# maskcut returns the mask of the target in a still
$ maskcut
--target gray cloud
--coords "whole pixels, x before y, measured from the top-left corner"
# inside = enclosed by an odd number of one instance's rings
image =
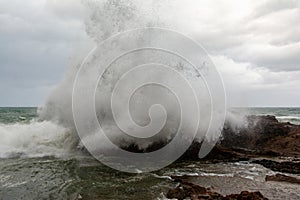
[[[254,66],[267,68],[272,71],[296,71],[300,70],[300,39],[300,1],[272,1],[245,1],[241,2],[233,1],[220,2],[212,1],[209,8],[200,9],[194,5],[188,8],[193,15],[198,16],[195,18],[176,18],[178,25],[173,27],[184,32],[191,31],[190,35],[198,41],[211,53],[215,55],[225,55],[229,58],[237,62],[246,62],[250,63]],[[181,11],[176,11],[175,15],[182,16]],[[202,6],[202,2],[198,4]]]
[[[255,8],[252,15],[254,18],[261,17],[266,15],[271,14],[275,12],[279,12],[285,10],[295,9],[295,8],[299,7],[300,4],[298,0],[273,0],[271,1],[261,1],[261,4]]]
[[[230,105],[239,105],[245,102],[249,105],[300,105],[300,96],[298,91],[300,87],[300,2],[295,0],[272,0],[254,1],[250,0],[238,1],[233,0],[223,1],[213,1],[209,0],[199,1],[194,0],[165,2],[155,1],[142,2],[138,0],[131,0],[142,12],[148,15],[155,13],[158,21],[164,22],[162,25],[179,31],[192,37],[205,47],[212,57],[224,78],[229,96]],[[0,4],[0,61],[0,92],[7,95],[0,98],[0,105],[40,105],[50,91],[63,75],[71,53],[85,37],[84,19],[86,10],[79,0],[65,0],[61,1],[51,0],[17,0],[13,1],[3,0]]]
[[[84,28],[81,21],[73,16],[63,19],[57,16],[50,8],[49,2],[41,1],[35,1],[28,0],[24,1],[0,1],[0,41],[1,45],[0,52],[0,92],[5,95],[1,96],[0,101],[0,105],[40,105],[48,92],[60,80],[67,65],[69,57],[74,48],[84,33]]]

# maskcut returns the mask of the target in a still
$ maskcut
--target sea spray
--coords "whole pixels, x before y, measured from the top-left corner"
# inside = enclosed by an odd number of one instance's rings
[[[69,130],[50,121],[32,121],[29,123],[1,124],[0,125],[0,158],[25,157],[35,157],[54,156],[58,157],[67,156],[76,145],[76,141],[74,137],[74,133],[70,132]]]
[[[105,72],[100,80],[95,94],[96,102],[95,107],[98,120],[108,136],[114,143],[120,146],[125,146],[135,144],[140,149],[144,149],[155,143],[159,142],[166,143],[172,140],[181,122],[180,113],[180,105],[172,93],[156,86],[152,87],[147,86],[137,91],[131,99],[130,106],[130,113],[135,123],[141,126],[146,126],[150,121],[148,113],[151,106],[158,103],[166,109],[167,117],[166,123],[158,134],[152,137],[146,139],[134,138],[125,134],[115,122],[109,105],[111,94],[118,80],[129,70],[131,66],[141,64],[145,59],[149,62],[154,62],[163,63],[170,66],[181,73],[188,81],[192,82],[193,87],[197,88],[197,97],[200,102],[201,118],[199,129],[198,128],[196,139],[202,140],[205,138],[211,141],[217,140],[222,129],[223,121],[223,99],[219,98],[220,104],[214,105],[215,110],[212,113],[212,105],[209,96],[209,90],[204,80],[199,81],[200,74],[188,63],[181,60],[176,56],[151,50],[147,50],[126,56],[120,61],[114,62]],[[95,45],[99,44],[113,35],[137,28],[158,27],[172,27],[169,21],[165,21],[162,17],[158,17],[156,8],[147,4],[136,1],[119,1],[109,0],[107,1],[84,1],[83,4],[87,7],[86,32]],[[39,111],[39,115],[40,119],[53,121],[76,132],[73,116],[72,103],[72,95],[75,79],[82,62],[80,62],[68,68],[67,72],[64,79],[50,95],[46,103]],[[112,52],[116,57],[119,56],[116,49],[129,44],[119,43],[116,48],[110,48],[103,50]],[[89,111],[85,111],[82,107],[81,114],[88,124],[91,120]],[[160,79],[164,81],[172,81],[173,77],[156,74],[156,79]],[[83,87],[89,88],[91,83],[89,75],[80,80],[85,83]],[[92,125],[85,130],[88,135],[92,133],[97,132],[97,128]],[[177,45],[179,49],[186,44],[180,41],[170,41],[170,45]],[[184,116],[184,120],[191,121],[200,117],[192,114],[189,116]],[[208,63],[203,62],[202,72],[210,75],[210,69],[204,65]],[[210,125],[211,115],[219,115],[219,117]],[[187,135],[192,133],[187,125],[183,131]],[[117,97],[121,100],[126,94],[126,90]],[[176,87],[182,87],[182,91],[187,90],[181,85],[176,83]],[[146,73],[143,79],[147,80],[148,78]],[[86,54],[80,56],[83,60]],[[85,101],[84,95],[80,101]],[[206,134],[208,127],[211,130]],[[191,52],[188,54],[194,54],[198,52]],[[221,97],[224,91],[220,91]],[[150,38],[145,35],[146,40]],[[145,41],[134,41],[143,43]],[[199,57],[204,56],[199,53]],[[156,38],[151,39],[155,42]],[[130,129],[129,123],[127,128]],[[100,57],[104,55],[96,55]]]

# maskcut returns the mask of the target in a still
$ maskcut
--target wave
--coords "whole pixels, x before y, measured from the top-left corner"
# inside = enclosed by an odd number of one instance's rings
[[[0,124],[0,158],[25,157],[41,157],[50,156],[61,157],[67,155],[74,150],[74,146],[76,148],[77,140],[74,133],[68,129],[53,122],[49,121],[33,121],[27,124],[22,123],[10,124]]]
[[[147,50],[124,55],[123,61],[116,61],[106,70],[96,88],[95,95],[95,112],[106,134],[112,142],[120,146],[135,144],[141,149],[145,149],[152,144],[162,141],[170,141],[178,130],[186,134],[182,138],[189,138],[197,132],[197,139],[202,140],[206,135],[208,140],[218,140],[223,124],[223,102],[221,97],[219,105],[211,106],[210,92],[206,87],[205,82],[200,79],[198,71],[179,57],[159,51]],[[85,28],[90,41],[83,41],[82,50],[75,52],[63,79],[49,95],[43,107],[38,110],[38,119],[43,121],[35,121],[28,124],[0,125],[0,157],[24,156],[28,157],[51,156],[61,156],[67,154],[78,143],[76,129],[73,118],[72,99],[73,85],[76,79],[77,73],[90,47],[99,44],[110,36],[128,30],[143,27],[155,27],[166,24],[162,27],[168,28],[170,26],[163,20],[158,20],[157,15],[150,10],[148,4],[137,1],[117,1],[111,0],[99,1],[86,0],[83,5],[87,7],[86,12]],[[199,102],[199,110],[206,115],[201,115],[201,124],[196,121],[200,116],[195,116],[190,113],[195,108],[188,104],[184,104],[186,112],[179,106],[182,104],[172,92],[163,87],[147,86],[139,88],[130,99],[130,110],[134,123],[128,120],[125,115],[126,111],[122,109],[120,123],[124,124],[125,130],[133,130],[132,127],[143,127],[151,123],[152,117],[154,122],[163,122],[163,114],[167,112],[165,123],[155,136],[147,138],[137,138],[123,132],[115,121],[112,110],[110,107],[112,91],[120,79],[133,67],[145,63],[160,63],[173,66],[190,84],[198,88],[192,93],[187,93],[189,88],[185,88],[179,80],[175,81],[174,74],[166,73],[159,73],[155,80],[172,86],[181,94],[194,94]],[[98,132],[98,126],[92,123],[93,116],[86,107],[90,102],[85,98],[80,98],[81,105],[80,110],[80,116],[89,127],[84,130],[84,134],[81,139],[91,143],[95,141],[93,136]],[[83,91],[88,90],[93,83],[88,69],[84,68],[86,75],[82,76]],[[109,52],[117,58],[120,50],[128,45],[126,41],[114,44],[114,48],[106,47]],[[160,72],[154,69],[143,73],[137,77],[147,84],[151,78],[152,74]],[[166,112],[159,112],[150,117],[152,106],[160,104]],[[208,79],[213,71],[209,67],[209,62],[204,61],[202,66]],[[128,91],[122,90],[117,97],[126,105]],[[215,122],[210,123],[211,115],[217,115]],[[144,41],[136,40],[136,44],[148,42],[148,36]],[[99,72],[105,67],[101,61]],[[145,131],[139,131],[140,135],[144,135]],[[129,82],[128,89],[134,83]],[[104,56],[96,54],[100,59]],[[181,46],[180,41],[176,45]],[[215,108],[221,107],[220,111]],[[181,95],[188,98],[188,95]],[[182,125],[182,130],[178,127]],[[101,147],[106,145],[101,143]]]
[[[290,120],[288,119],[295,120],[300,120],[300,116],[276,116],[277,119]]]
[[[289,122],[293,124],[300,125],[300,116],[276,116],[277,120],[281,122]]]
[[[220,96],[219,101],[212,106],[211,94],[203,80],[199,78],[198,72],[182,59],[174,55],[152,50],[144,50],[124,55],[115,61],[107,68],[101,59],[97,65],[101,67],[95,71],[101,75],[101,70],[105,71],[95,88],[95,112],[103,130],[112,142],[122,147],[133,143],[141,149],[145,149],[156,142],[169,141],[174,137],[177,131],[185,132],[185,138],[190,138],[197,131],[197,139],[202,140],[205,136],[208,141],[216,141],[221,132],[224,121],[222,91],[215,93]],[[85,1],[88,15],[85,24],[86,32],[93,46],[102,42],[109,36],[128,30],[143,27],[156,27],[163,23],[167,29],[169,24],[162,20],[157,21],[156,14],[146,16],[144,11],[149,9],[147,5],[138,1],[107,1]],[[82,90],[78,93],[80,98],[75,98],[76,102],[80,102],[76,113],[80,113],[80,117],[87,126],[81,136],[81,140],[87,140],[84,144],[95,142],[94,134],[98,132],[98,125],[93,122],[93,117],[90,110],[86,109],[86,105],[90,105],[88,98],[82,98],[81,92],[90,90],[94,84],[89,67],[80,68],[82,60],[87,56],[79,52],[73,60],[63,79],[49,96],[45,104],[39,111],[39,117],[43,120],[57,121],[65,127],[75,129],[72,106],[72,97],[73,87],[79,67],[83,74],[78,82],[82,83]],[[193,130],[195,119],[201,117],[190,114],[183,114],[185,110],[194,111],[196,107],[187,103],[179,102],[176,94],[164,87],[159,87],[155,84],[139,87],[128,100],[128,88],[133,88],[135,81],[127,83],[127,88],[122,85],[125,90],[120,90],[113,95],[114,90],[118,85],[118,81],[135,67],[150,62],[173,66],[184,78],[188,82],[197,89],[194,93],[199,103],[199,109],[203,114],[197,130]],[[145,83],[154,80],[152,75],[156,73],[155,82],[169,83],[180,94],[188,94],[188,89],[170,73],[163,73],[153,67],[145,73],[137,74],[132,73],[132,80],[138,79]],[[106,47],[105,51],[98,52],[91,59],[105,57],[105,52],[109,52],[113,57],[118,58],[120,53],[119,49],[127,48],[128,44],[118,40],[114,42],[114,48]],[[132,137],[132,132],[138,132],[133,135],[147,136],[148,131],[132,131],[136,130],[143,130],[152,124],[163,121],[165,116],[165,124],[157,123],[160,128],[153,137],[145,138]],[[123,104],[124,108],[120,108],[116,121],[111,108],[111,97],[116,97],[119,105]],[[153,104],[164,108],[164,112],[156,112],[154,116],[150,116]],[[214,72],[205,60],[205,75],[209,78]],[[155,37],[149,36],[143,41],[137,39],[136,43],[147,43],[150,38],[152,46],[155,42]],[[130,113],[132,120],[128,117],[126,113]],[[216,120],[211,120],[212,116],[216,116]],[[124,109],[126,104],[128,108],[129,112]],[[176,45],[182,45],[179,41]],[[214,79],[214,85],[218,85]],[[186,97],[191,95],[181,95]],[[138,129],[134,127],[143,127]],[[101,147],[105,145],[101,143]]]

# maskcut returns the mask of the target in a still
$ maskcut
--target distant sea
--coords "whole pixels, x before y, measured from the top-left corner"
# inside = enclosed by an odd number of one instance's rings
[[[20,122],[31,122],[29,121],[37,117],[37,108],[35,107],[0,107],[0,124],[8,124]]]
[[[109,168],[100,163],[88,154],[76,148],[70,149],[69,144],[72,138],[71,133],[63,127],[50,122],[44,122],[37,120],[37,108],[0,108],[0,199],[30,199],[34,200],[45,199],[122,199],[145,200],[152,199],[161,200],[166,199],[164,195],[170,188],[174,188],[177,184],[169,180],[171,175],[195,175],[200,176],[197,183],[206,187],[211,187],[222,194],[239,193],[243,190],[261,191],[263,195],[271,199],[300,199],[300,193],[298,185],[264,181],[265,175],[275,173],[261,165],[244,162],[211,164],[198,161],[192,161],[180,163],[175,163],[165,168],[155,172],[142,174],[131,174],[119,172]],[[260,115],[275,115],[278,120],[299,124],[300,108],[233,108],[232,112],[244,113]]]
[[[300,123],[300,107],[253,107],[249,108],[232,108],[231,111],[236,112],[247,114],[260,115],[272,115],[276,116],[277,120],[281,122],[288,122],[299,125]]]
[[[300,124],[300,107],[251,107],[243,108],[245,107],[240,107],[238,108],[231,108],[230,110],[233,112],[237,112],[245,114],[262,115],[274,115],[279,121],[286,122],[290,122],[296,124]],[[23,123],[27,123],[36,118],[37,116],[37,108],[35,107],[0,107],[0,124],[8,124],[20,122]]]

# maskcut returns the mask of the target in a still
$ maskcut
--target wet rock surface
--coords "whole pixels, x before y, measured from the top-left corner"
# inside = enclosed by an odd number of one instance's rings
[[[266,181],[270,181],[285,182],[296,184],[300,184],[300,179],[293,177],[282,174],[276,174],[274,175],[267,175],[265,178]]]
[[[262,160],[253,160],[252,162],[254,163],[263,165],[263,166],[272,170],[275,171],[286,173],[300,174],[300,162],[298,161],[276,161],[264,159],[260,159]]]
[[[172,189],[169,190],[166,195],[167,198],[174,199],[174,198],[180,200],[186,199],[199,200],[205,199],[216,200],[268,200],[261,193],[257,191],[255,192],[243,191],[239,194],[222,195],[218,193],[213,191],[212,189],[203,187],[189,182],[184,181],[184,179],[181,179],[180,183],[176,188]],[[177,181],[179,180],[177,177]]]
[[[205,158],[205,160],[218,161],[218,160],[227,161],[232,161],[249,160],[249,159],[263,156],[276,157],[282,156],[300,158],[300,126],[287,123],[281,123],[273,116],[258,116],[250,115],[252,116],[247,116],[245,120],[246,124],[238,128],[231,127],[229,123],[225,124],[222,134],[222,138],[213,149]],[[195,141],[182,157],[181,159],[198,159],[198,153],[201,146],[201,142]]]
[[[201,160],[213,163],[216,162],[227,162],[250,161],[254,163],[260,164],[275,171],[300,174],[300,126],[289,123],[283,123],[278,121],[275,116],[259,116],[252,115],[245,117],[245,124],[240,127],[233,127],[227,122],[224,127],[222,133],[222,137],[205,158]],[[178,161],[185,160],[200,160],[198,156],[202,143],[201,141],[194,141],[187,151],[182,155]],[[157,142],[147,147],[147,149],[140,149],[137,145],[133,144],[122,148],[137,153],[151,152],[161,148],[169,142],[162,142]],[[272,159],[280,157],[289,158],[289,161],[277,162]]]
[[[216,162],[221,161],[230,162],[243,161],[247,160],[261,165],[275,171],[300,174],[300,126],[287,123],[281,123],[273,116],[247,116],[247,125],[238,129],[234,129],[225,124],[223,132],[223,138],[208,155],[205,159],[211,161]],[[287,161],[274,161],[273,158],[282,158]],[[196,147],[192,147],[196,153]],[[187,157],[192,153],[186,153]],[[263,159],[257,159],[259,158],[265,158]]]
[[[248,116],[246,125],[238,129],[234,129],[228,125],[225,124],[222,135],[222,139],[203,160],[210,163],[219,162],[230,162],[247,161],[261,165],[272,170],[285,173],[300,174],[300,126],[295,125],[288,123],[281,123],[273,116]],[[222,195],[212,190],[190,182],[192,178],[198,178],[191,176],[173,176],[172,179],[180,184],[175,189],[170,189],[166,195],[167,198],[186,199],[218,199],[222,200],[245,199],[267,199],[258,191],[254,192],[244,191],[238,194]],[[300,179],[282,174],[276,174],[274,175],[267,175],[265,178],[266,181],[273,181],[290,183],[295,184],[300,184]],[[195,141],[188,150],[180,159],[186,160],[199,160],[198,153],[201,147],[201,142]]]
[[[225,124],[223,131],[223,139],[220,144],[221,146],[232,149],[246,149],[250,151],[253,151],[252,154],[275,156],[300,156],[300,151],[297,152],[300,140],[297,135],[300,134],[300,126],[295,125],[288,123],[282,123],[277,120],[275,116],[256,116],[252,115],[245,118],[246,124],[239,128],[233,128]],[[290,143],[292,139],[294,141]]]

